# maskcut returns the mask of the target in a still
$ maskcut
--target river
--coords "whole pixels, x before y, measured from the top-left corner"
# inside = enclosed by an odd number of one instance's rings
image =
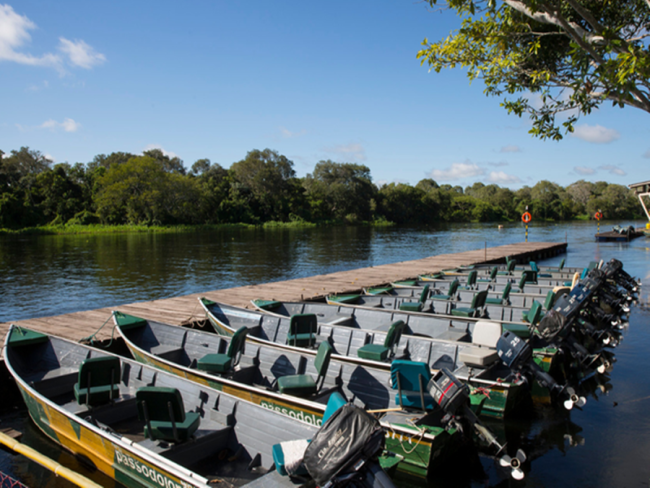
[[[432,255],[478,249],[523,241],[523,225],[512,223],[499,230],[496,224],[454,224],[424,228],[379,227],[343,227],[304,229],[227,229],[207,233],[44,236],[0,236],[0,322],[60,314],[259,283],[285,280],[427,257]],[[601,387],[596,389],[583,409],[565,413],[539,407],[531,417],[508,424],[507,433],[535,453],[525,467],[527,475],[523,482],[510,482],[490,460],[481,460],[477,475],[450,478],[434,477],[431,486],[623,487],[646,486],[650,479],[650,463],[646,462],[650,446],[650,348],[649,286],[642,289],[620,346],[615,350],[617,362]],[[619,258],[629,273],[650,283],[650,241],[643,237],[628,243],[595,243],[596,224],[589,222],[550,224],[532,223],[528,236],[529,241],[568,241],[567,266],[583,266],[593,260]],[[2,425],[15,425],[29,434],[30,442],[45,444],[54,457],[62,456],[67,464],[75,462],[42,437],[26,419],[24,409],[0,418]],[[39,471],[21,458],[0,451],[0,470],[24,480],[27,472]],[[32,486],[70,486],[65,481],[44,474],[26,480]],[[112,482],[95,473],[93,478],[107,484]],[[540,264],[558,264],[560,256]],[[602,230],[608,230],[612,223],[601,223]]]

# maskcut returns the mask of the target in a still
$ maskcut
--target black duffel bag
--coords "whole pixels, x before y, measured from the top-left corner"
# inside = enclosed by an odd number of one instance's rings
[[[309,474],[319,486],[323,486],[335,478],[360,469],[367,460],[373,458],[383,450],[384,442],[384,432],[378,420],[357,406],[347,403],[336,411],[321,427],[310,443],[305,452],[303,462]]]

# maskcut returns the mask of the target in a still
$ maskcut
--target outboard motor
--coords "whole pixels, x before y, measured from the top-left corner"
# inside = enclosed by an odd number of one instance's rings
[[[569,410],[576,406],[581,407],[586,404],[586,399],[576,394],[573,388],[560,385],[547,373],[540,368],[532,359],[532,349],[529,343],[518,336],[511,331],[505,331],[499,339],[497,343],[497,352],[502,362],[511,369],[521,371],[525,374],[529,374],[533,376],[538,383],[552,391],[565,396],[564,407]]]
[[[469,406],[469,386],[458,380],[447,368],[443,368],[428,382],[427,389],[434,400],[445,413],[445,417],[452,421],[457,422],[456,415],[460,414],[474,429],[477,435],[489,445],[495,447],[498,455],[504,448],[488,428],[483,425]],[[510,468],[512,477],[518,480],[524,479],[524,473],[521,467],[526,460],[526,456],[523,450],[519,449],[514,459],[506,454],[499,458],[499,464],[503,467]]]

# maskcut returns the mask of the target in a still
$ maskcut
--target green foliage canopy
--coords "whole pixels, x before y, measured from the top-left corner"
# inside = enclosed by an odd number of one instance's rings
[[[566,132],[572,132],[576,121],[607,100],[620,107],[629,106],[650,112],[650,52],[648,41],[650,18],[650,0],[446,0],[441,7],[455,11],[462,19],[461,27],[439,42],[423,41],[424,48],[418,52],[418,58],[437,73],[444,68],[464,67],[470,80],[480,79],[484,82],[486,96],[505,96],[501,105],[509,112],[521,116],[526,112],[533,121],[532,134],[541,138],[561,139],[563,135],[555,116],[565,114],[566,119],[561,124]],[[433,7],[439,0],[427,0]]]

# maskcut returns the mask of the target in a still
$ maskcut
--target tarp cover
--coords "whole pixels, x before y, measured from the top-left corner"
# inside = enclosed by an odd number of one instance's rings
[[[550,339],[563,329],[566,324],[566,317],[561,313],[554,309],[552,309],[544,316],[540,323],[536,326],[538,334],[545,339]]]
[[[339,409],[325,422],[309,444],[304,457],[304,463],[310,475],[318,485],[322,486],[335,477],[354,469],[358,462],[372,457],[384,448],[384,433],[377,419],[355,405],[348,403]]]

